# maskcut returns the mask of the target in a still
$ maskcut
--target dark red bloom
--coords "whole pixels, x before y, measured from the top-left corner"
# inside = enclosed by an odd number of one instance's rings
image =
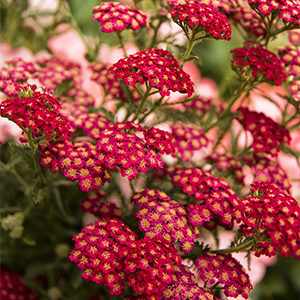
[[[177,92],[186,93],[190,96],[194,91],[190,76],[183,71],[179,66],[179,64],[173,55],[169,51],[161,49],[153,49],[149,49],[140,51],[132,55],[130,55],[126,58],[121,59],[110,68],[111,72],[124,81],[125,84],[133,86],[137,84],[137,83],[142,84],[146,83],[149,86],[156,88],[162,96],[170,95],[170,91]]]
[[[246,80],[255,80],[259,82],[267,82],[271,84],[280,85],[287,80],[287,75],[278,57],[273,53],[268,50],[264,45],[254,42],[246,42],[244,47],[237,48],[232,50],[231,52],[233,55],[233,60],[231,61],[232,67],[238,74],[238,75]]]

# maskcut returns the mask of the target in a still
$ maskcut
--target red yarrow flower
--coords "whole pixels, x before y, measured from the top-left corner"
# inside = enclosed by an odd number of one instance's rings
[[[239,231],[244,233],[247,236],[253,236],[256,242],[252,249],[255,253],[256,256],[264,255],[271,256],[276,255],[279,250],[280,255],[285,257],[291,254],[297,259],[300,260],[300,236],[299,232],[300,220],[300,208],[296,199],[289,195],[284,193],[272,184],[264,183],[254,183],[251,189],[254,195],[242,199],[243,204],[245,207],[245,212],[242,217],[242,222]]]
[[[239,222],[242,215],[243,209],[241,201],[238,200],[237,196],[225,179],[213,177],[210,172],[197,168],[170,167],[168,170],[173,184],[182,188],[184,193],[190,195],[195,199],[195,203],[189,203],[187,207],[189,214],[189,220],[192,225],[196,226],[200,225],[212,230],[218,225],[222,226],[227,229],[233,229],[234,221]]]
[[[218,11],[219,10],[211,5],[204,4],[194,1],[189,1],[189,2],[182,4],[175,5],[170,11],[173,21],[183,28],[189,27],[194,33],[200,33],[204,32],[206,37],[212,37],[216,39],[222,39],[230,41],[231,37],[231,25],[226,16]]]
[[[0,103],[0,115],[14,122],[26,132],[31,134],[34,137],[42,137],[48,140],[63,139],[70,139],[70,129],[71,125],[65,116],[61,114],[60,109],[61,107],[58,99],[49,94],[44,91],[37,91],[36,86],[32,86],[26,91],[21,91],[19,96],[6,99]]]
[[[110,32],[119,31],[123,30],[128,29],[136,30],[141,28],[147,26],[147,16],[141,12],[138,8],[132,8],[122,3],[116,2],[102,2],[101,4],[93,9],[93,19],[101,24],[103,32]]]
[[[183,205],[172,200],[162,191],[145,189],[143,191],[136,193],[132,196],[132,200],[139,208],[135,216],[139,219],[139,226],[140,230],[146,232],[146,236],[151,238],[155,236],[163,236],[165,239],[174,243],[178,242],[180,245],[180,249],[185,253],[189,253],[194,246],[194,241],[199,235],[199,230],[194,226],[189,223],[187,213]]]
[[[189,75],[180,68],[178,62],[175,58],[169,51],[161,49],[151,49],[140,51],[132,55],[130,55],[126,58],[121,59],[110,68],[111,72],[117,75],[118,78],[123,80],[125,84],[133,86],[137,84],[137,83],[142,84],[146,83],[147,86],[155,88],[158,90],[161,96],[170,95],[170,91],[176,92],[187,93],[190,97],[194,91],[192,82]]]
[[[280,85],[287,80],[287,75],[283,67],[279,58],[275,54],[270,52],[264,45],[251,41],[246,42],[244,47],[242,47],[231,50],[231,52],[233,55],[233,59],[231,62],[233,70],[242,78],[245,80],[250,80],[260,82],[267,82],[271,84]]]
[[[119,295],[123,293],[125,286],[125,282],[128,278],[128,273],[126,273],[126,267],[125,262],[132,253],[137,254],[138,238],[134,232],[120,221],[115,219],[109,219],[107,220],[96,221],[93,225],[92,223],[83,228],[81,232],[73,237],[75,244],[75,248],[71,253],[70,260],[77,264],[78,267],[85,272],[81,275],[85,280],[94,282],[108,287],[110,295]]]
[[[149,167],[158,169],[163,167],[163,163],[161,157],[157,152],[164,154],[171,154],[175,152],[175,147],[172,136],[168,132],[155,128],[144,129],[139,125],[132,122],[121,122],[116,124],[108,126],[105,130],[102,131],[97,143],[97,150],[100,160],[105,162],[106,166],[111,169],[118,167],[120,168],[122,176],[126,176],[130,180],[134,179],[137,176],[138,172],[147,172]]]
[[[287,1],[277,0],[248,0],[248,2],[255,11],[260,14],[264,16],[268,16],[272,14],[282,20],[285,24],[290,25],[288,24],[293,23],[296,25],[300,25],[300,0],[291,0]]]
[[[22,281],[22,277],[19,273],[13,272],[1,267],[0,270],[0,296],[1,300],[10,300],[15,299],[34,300],[38,299],[38,298],[35,293],[32,289],[24,285]]]
[[[107,219],[116,218],[116,219],[121,217],[121,212],[119,208],[117,207],[115,203],[109,203],[105,202],[105,199],[107,195],[105,192],[100,190],[100,191],[89,193],[87,197],[82,201],[81,206],[82,211],[88,212],[101,219],[105,218]]]
[[[199,271],[201,279],[205,282],[207,287],[213,286],[214,284],[218,283],[218,288],[223,287],[225,296],[237,298],[240,295],[248,300],[249,294],[253,287],[250,281],[249,275],[246,272],[243,266],[230,254],[214,254],[206,252],[195,261],[195,265]]]
[[[270,118],[266,116],[262,113],[251,111],[247,108],[240,108],[241,115],[237,119],[242,123],[246,130],[251,132],[253,136],[253,140],[252,147],[256,153],[261,152],[265,152],[270,154],[273,156],[277,156],[280,150],[280,146],[284,143],[290,143],[291,139],[289,131],[282,125],[276,123]]]

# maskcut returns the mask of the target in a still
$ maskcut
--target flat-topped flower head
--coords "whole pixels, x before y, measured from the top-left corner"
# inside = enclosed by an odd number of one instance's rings
[[[185,253],[189,253],[194,246],[194,241],[199,235],[198,229],[189,223],[187,213],[183,205],[177,202],[172,200],[162,191],[145,189],[145,190],[134,194],[132,198],[133,202],[139,206],[139,209],[135,216],[139,219],[139,224],[140,230],[146,232],[146,236],[152,237],[157,236],[163,236],[165,239],[174,243],[178,242],[180,245],[180,249]]]
[[[103,32],[110,32],[119,31],[127,29],[137,30],[143,27],[147,26],[147,16],[141,12],[138,8],[132,8],[122,3],[116,2],[102,2],[101,4],[93,9],[93,19],[101,24]]]
[[[88,142],[77,142],[73,144],[71,141],[61,141],[57,142],[52,142],[39,147],[39,148],[42,153],[40,162],[44,167],[49,168],[53,171],[60,173],[62,172],[67,179],[73,181],[78,181],[79,186],[82,191],[99,190],[100,186],[104,184],[108,181],[110,181],[110,175],[107,170],[107,167],[97,151],[96,146]]]
[[[255,153],[261,152],[265,152],[270,154],[273,156],[277,156],[280,150],[280,146],[284,143],[289,143],[291,139],[289,131],[282,125],[278,124],[270,118],[266,116],[262,113],[251,111],[247,108],[240,108],[241,114],[237,119],[242,123],[246,130],[251,132],[253,137],[253,141],[252,146]]]
[[[180,68],[178,62],[175,58],[169,51],[161,49],[151,49],[140,51],[132,55],[130,55],[126,58],[121,59],[110,68],[111,72],[117,75],[118,78],[123,80],[125,84],[133,86],[137,84],[137,83],[142,84],[146,83],[147,86],[155,88],[158,90],[161,96],[170,95],[170,91],[176,92],[187,93],[190,97],[194,91],[192,82],[189,75]]]
[[[289,195],[284,193],[272,184],[264,183],[256,183],[252,185],[253,195],[242,199],[242,201],[245,206],[245,212],[242,217],[242,223],[239,230],[247,236],[253,236],[255,241],[257,241],[252,250],[255,251],[256,256],[264,255],[271,256],[276,255],[279,250],[280,255],[285,257],[292,254],[296,259],[300,260],[300,236],[299,232],[300,220],[300,208],[296,199]]]
[[[254,153],[250,155],[243,158],[243,161],[247,163],[247,165],[251,167],[253,171],[255,180],[262,183],[266,183],[273,184],[285,193],[291,194],[291,185],[287,175],[283,168],[280,165],[277,160],[271,160],[267,157],[265,157],[263,153],[257,154]]]
[[[214,254],[206,252],[195,261],[195,265],[199,272],[201,278],[206,284],[205,286],[209,288],[218,282],[218,287],[224,289],[224,294],[229,297],[233,297],[235,298],[240,295],[248,300],[249,294],[253,287],[250,281],[249,276],[243,266],[230,254]]]
[[[182,300],[187,300],[185,299],[194,300],[213,300],[214,298],[213,292],[208,289],[203,288],[198,285],[195,276],[191,272],[188,267],[182,265],[173,269],[177,272],[173,276],[173,280],[163,292],[163,300],[169,299]]]
[[[31,86],[28,90],[20,91],[20,95],[5,100],[0,103],[0,115],[14,122],[26,132],[37,138],[43,138],[48,140],[63,139],[70,139],[70,130],[71,124],[65,116],[61,114],[60,109],[61,107],[58,99],[44,91],[38,91],[35,86]]]
[[[190,195],[195,199],[195,202],[187,205],[190,223],[195,226],[203,226],[209,229],[213,229],[218,225],[222,226],[227,229],[232,229],[235,221],[239,222],[241,216],[243,211],[242,203],[238,200],[237,196],[225,179],[212,176],[210,172],[197,168],[170,167],[168,170],[173,184],[182,188],[183,193]]]
[[[189,1],[189,2],[182,4],[175,5],[170,11],[173,21],[177,23],[180,27],[184,28],[186,33],[186,28],[190,28],[193,32],[193,33],[202,34],[201,38],[202,37],[211,37],[217,39],[222,39],[230,41],[231,37],[231,25],[226,16],[218,11],[219,10],[211,5],[209,5],[194,1]]]
[[[172,136],[168,132],[155,128],[144,129],[139,125],[132,122],[120,122],[106,127],[101,133],[97,143],[97,151],[108,168],[114,169],[119,166],[122,176],[126,176],[130,180],[134,179],[137,176],[138,172],[147,172],[149,167],[157,169],[163,167],[163,163],[160,154],[171,154],[175,152],[175,147]]]
[[[115,203],[104,201],[107,196],[106,192],[99,190],[101,191],[93,192],[89,193],[87,197],[82,201],[81,206],[82,211],[88,212],[99,218],[103,219],[104,218],[108,219],[112,218],[116,218],[116,219],[121,217],[121,212],[119,208],[117,207]]]
[[[209,141],[205,134],[203,130],[194,126],[190,125],[186,125],[180,122],[176,122],[171,125],[171,132],[175,139],[175,144],[178,150],[179,156],[185,161],[190,161],[195,153],[195,152],[207,147],[209,143]]]
[[[119,80],[116,74],[111,73],[109,69],[111,66],[107,64],[99,62],[97,62],[90,65],[90,69],[92,70],[91,80],[95,81],[97,83],[102,85],[108,97],[110,97],[113,99],[120,99],[120,100],[128,103],[129,99],[125,92],[122,88]],[[136,102],[140,100],[140,96],[136,90],[131,86],[129,84],[128,88],[131,94],[132,100]]]
[[[125,268],[125,259],[136,253],[138,244],[138,238],[134,232],[120,221],[115,219],[107,219],[92,223],[83,228],[81,232],[73,237],[75,244],[75,248],[71,253],[70,260],[77,264],[78,268],[85,272],[81,275],[85,280],[94,282],[108,287],[110,295],[119,295],[123,293],[128,275]]]
[[[146,296],[142,299],[151,299],[150,296],[161,296],[166,287],[173,281],[173,275],[175,275],[176,270],[181,264],[181,257],[178,252],[174,247],[172,243],[161,237],[156,236],[152,238],[146,237],[139,241],[136,253],[132,252],[125,258],[126,272],[131,273],[128,277],[127,285],[132,287],[135,292]],[[158,297],[153,299],[159,299]]]
[[[269,16],[271,15],[276,16],[280,19],[286,24],[293,24],[299,27],[300,23],[300,0],[290,0],[286,1],[278,0],[248,0],[248,2],[255,11],[260,14],[264,16]]]
[[[237,48],[232,50],[233,58],[231,62],[233,70],[244,80],[249,80],[259,82],[266,82],[270,84],[277,85],[282,85],[282,83],[286,81],[287,75],[283,67],[279,58],[273,53],[268,50],[264,45],[254,42],[247,41],[244,47]]]
[[[3,300],[21,299],[28,300],[37,300],[38,298],[34,291],[30,288],[24,285],[23,281],[22,280],[22,276],[18,273],[11,271],[8,270],[2,267],[0,269],[0,298]]]

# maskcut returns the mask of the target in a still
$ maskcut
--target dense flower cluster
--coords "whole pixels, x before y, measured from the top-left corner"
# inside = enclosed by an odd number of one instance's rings
[[[300,25],[300,1],[298,0],[291,0],[287,1],[277,0],[248,0],[248,2],[255,11],[265,16],[269,16],[270,14],[277,15],[278,15],[279,19],[283,20],[286,23],[294,23],[298,25]]]
[[[111,123],[101,112],[89,112],[89,110],[86,106],[77,104],[69,101],[63,101],[62,104],[62,108],[61,112],[65,115],[72,124],[72,128],[73,132],[77,127],[81,129],[90,137],[97,140],[100,136],[100,132],[105,128]]]
[[[229,173],[233,173],[235,178],[240,182],[243,183],[244,179],[244,177],[242,169],[242,165],[240,161],[232,155],[229,153],[223,153],[215,152],[205,158],[208,160],[208,161],[214,163],[217,168],[223,171],[228,171]]]
[[[181,258],[177,250],[173,247],[172,243],[161,237],[156,236],[152,238],[146,237],[139,242],[136,253],[130,253],[125,259],[126,268],[124,269],[129,273],[127,285],[132,287],[134,291],[142,295],[144,299],[151,299],[150,296],[154,299],[160,299],[163,292],[169,284],[173,282],[173,277],[176,273],[175,268],[181,265]]]
[[[93,224],[92,223],[83,228],[81,232],[72,238],[75,242],[75,248],[71,253],[70,260],[76,263],[78,267],[85,272],[81,276],[88,281],[92,281],[99,284],[102,284],[108,287],[111,295],[118,295],[123,293],[125,287],[125,283],[127,275],[125,270],[125,261],[133,251],[134,255],[137,253],[138,239],[136,235],[132,232],[130,228],[124,225],[121,221],[113,219],[97,221]]]
[[[190,168],[172,167],[168,170],[173,184],[182,188],[184,193],[193,196],[196,202],[186,205],[189,213],[189,220],[192,225],[196,226],[200,225],[210,229],[214,228],[218,225],[222,226],[227,229],[231,229],[234,224],[234,220],[239,221],[243,212],[243,208],[235,193],[225,179],[213,177],[210,172],[197,168]]]
[[[217,283],[219,288],[222,287],[226,296],[235,298],[240,295],[246,299],[248,299],[250,292],[253,288],[248,275],[242,265],[230,254],[214,254],[206,252],[194,262],[196,266],[199,271],[201,279],[207,283],[207,286],[211,286]]]
[[[152,237],[157,236],[162,236],[167,240],[175,242],[173,243],[179,242],[181,249],[185,253],[189,253],[194,246],[194,241],[198,236],[198,229],[190,224],[189,223],[187,213],[183,205],[172,200],[162,191],[145,189],[146,190],[133,194],[132,201],[140,208],[136,214],[136,217],[140,220],[139,224],[140,230],[146,232],[146,236]]]
[[[19,91],[28,88],[27,79],[34,78],[33,74],[35,71],[35,66],[32,62],[27,62],[20,58],[16,58],[6,62],[6,66],[0,67],[0,91],[4,92],[8,97],[14,97],[18,95]]]
[[[279,55],[281,60],[284,64],[286,68],[287,73],[292,76],[289,79],[290,83],[289,88],[290,93],[293,95],[294,100],[299,101],[300,101],[300,48],[296,46],[290,45],[286,46],[283,46],[279,48]]]
[[[121,59],[110,68],[111,72],[124,81],[125,84],[133,86],[138,83],[142,84],[146,83],[149,86],[157,88],[161,96],[170,95],[170,90],[176,92],[187,93],[190,97],[194,91],[192,82],[189,75],[182,70],[179,66],[179,64],[173,55],[169,51],[161,49],[151,49],[140,51],[132,55],[130,55],[126,58]]]
[[[273,156],[277,156],[280,149],[281,143],[289,143],[291,139],[289,132],[284,126],[279,124],[275,122],[270,118],[266,116],[262,113],[251,111],[247,108],[240,108],[241,114],[237,119],[242,123],[246,130],[251,132],[253,136],[253,141],[252,146],[255,152],[264,152],[269,153]]]
[[[262,182],[271,183],[275,185],[280,188],[284,192],[290,194],[291,190],[291,185],[289,181],[288,177],[285,171],[284,171],[276,160],[271,160],[264,156],[257,154],[253,154],[242,159],[248,164],[246,165],[251,166],[254,172],[254,176],[256,180]]]
[[[190,161],[194,155],[195,151],[201,150],[203,148],[207,147],[209,141],[202,129],[190,125],[186,125],[180,122],[176,122],[171,125],[171,132],[175,140],[175,144],[178,151],[179,156],[185,161]]]
[[[23,284],[22,280],[22,276],[18,273],[7,270],[1,266],[0,271],[0,298],[3,300],[34,300],[38,299],[33,290]]]
[[[242,217],[242,224],[239,230],[247,236],[254,236],[257,243],[252,249],[257,256],[263,255],[272,256],[277,254],[279,249],[281,256],[289,256],[291,253],[295,258],[300,260],[300,236],[299,232],[300,220],[300,209],[297,201],[291,196],[284,193],[272,184],[264,183],[257,183],[252,185],[252,189],[253,195],[245,198],[242,200],[245,207],[245,213]]]
[[[25,131],[35,137],[42,137],[48,140],[60,138],[63,139],[69,139],[71,125],[65,116],[60,113],[60,104],[58,99],[49,94],[44,91],[40,91],[36,90],[36,86],[32,86],[27,91],[23,91],[22,95],[7,99],[1,102],[0,107],[0,115],[9,119],[14,122]]]
[[[147,26],[147,16],[141,12],[138,8],[132,8],[122,3],[116,2],[102,2],[101,4],[93,9],[93,20],[97,21],[101,24],[103,32],[110,32],[119,31],[123,30],[128,29],[136,30],[141,28]]]
[[[212,37],[218,39],[231,40],[231,25],[226,16],[218,11],[218,10],[211,5],[208,5],[197,2],[192,1],[183,4],[179,4],[174,6],[170,11],[173,21],[183,28],[187,26],[192,29],[194,33],[200,32],[204,31],[207,35],[207,37]]]
[[[77,87],[69,88],[67,92],[68,96],[66,98],[69,102],[71,99],[73,104],[74,102],[74,105],[81,106],[95,106],[95,98],[90,94],[84,90],[79,87],[81,86],[75,86]],[[64,97],[60,97],[63,99],[64,99]]]
[[[80,66],[76,63],[61,59],[57,57],[51,57],[47,58],[43,58],[36,61],[36,69],[35,78],[39,80],[39,81],[45,88],[53,90],[64,81],[69,80],[67,81],[72,81],[75,86],[81,82],[81,71]]]
[[[97,143],[97,151],[101,160],[105,161],[108,168],[120,167],[122,176],[126,176],[130,180],[134,179],[139,172],[147,172],[149,167],[152,168],[163,168],[163,163],[161,157],[157,152],[170,154],[175,152],[175,147],[173,142],[173,138],[168,132],[152,127],[148,129],[144,129],[139,125],[132,122],[122,122],[106,127],[101,133]],[[142,133],[144,137],[143,138],[132,132]]]
[[[242,47],[231,50],[231,52],[233,55],[233,60],[231,61],[232,67],[238,74],[238,75],[246,80],[255,80],[261,82],[267,82],[271,84],[280,85],[287,80],[287,75],[278,57],[273,53],[268,50],[264,45],[258,43],[247,41],[244,47]]]
[[[63,172],[64,175],[71,181],[79,180],[79,186],[82,191],[99,190],[100,186],[110,180],[110,176],[103,161],[99,159],[96,146],[87,142],[79,142],[73,143],[69,141],[60,141],[58,142],[54,142],[48,143],[39,147],[42,153],[40,162],[43,166],[59,173]]]
[[[187,299],[192,300],[213,300],[214,298],[213,293],[208,289],[201,288],[197,283],[195,276],[190,272],[188,267],[182,265],[179,267],[174,267],[175,271],[175,275],[173,275],[173,282],[164,290],[162,299],[166,299],[185,300]]]
[[[90,68],[92,71],[91,79],[99,84],[101,84],[104,88],[107,94],[108,95],[113,99],[120,99],[125,102],[128,102],[128,97],[125,92],[122,88],[120,83],[116,74],[111,73],[109,69],[111,67],[105,63],[97,62],[90,65]],[[140,100],[140,96],[136,90],[131,86],[129,84],[128,88],[131,94],[132,98],[132,100],[136,102],[136,101]]]
[[[99,190],[99,191],[88,194],[88,196],[82,201],[81,205],[81,209],[86,212],[88,212],[99,218],[120,218],[121,216],[121,212],[119,208],[117,207],[115,203],[107,203],[104,199],[106,198],[107,194],[103,191]]]

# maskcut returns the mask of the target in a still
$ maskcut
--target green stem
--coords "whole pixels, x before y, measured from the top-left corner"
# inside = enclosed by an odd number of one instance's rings
[[[189,58],[195,44],[194,38],[194,34],[191,35],[193,36],[189,39],[188,44],[188,46],[185,52],[182,60],[180,66],[180,68],[184,68],[183,67],[185,63]]]
[[[139,105],[134,116],[132,121],[135,121],[138,117],[138,116],[142,109],[145,102],[149,95],[152,88],[151,84],[147,89],[145,93],[140,101]]]
[[[144,115],[140,120],[140,123],[144,121],[146,117],[150,115],[153,112],[159,107],[163,105],[161,104],[164,97],[163,95],[159,100],[155,102],[155,103],[149,112]]]
[[[127,52],[124,45],[123,39],[121,33],[121,31],[117,30],[116,33],[117,36],[121,47],[123,50],[124,55],[125,57],[129,56],[127,54]]]
[[[233,248],[220,249],[216,250],[212,250],[209,252],[219,254],[233,253],[247,250],[251,247],[253,246],[253,240],[248,241],[248,240],[238,246]]]
[[[30,130],[28,133],[27,131],[28,141],[29,145],[31,154],[33,161],[35,170],[38,175],[39,175],[41,183],[43,184],[45,183],[44,178],[40,165],[38,156],[38,152],[37,149],[33,143],[32,138]]]
[[[72,13],[71,9],[70,9],[69,5],[67,5],[65,0],[60,0],[60,5],[62,8],[64,12],[70,19],[70,23],[75,30],[76,30],[84,44],[85,44],[87,52],[88,52],[89,56],[93,58],[96,54],[87,41],[76,20]]]
[[[11,169],[5,164],[1,161],[0,162],[0,168],[1,168],[6,171],[14,175],[19,182],[23,187],[27,189],[27,184],[17,172],[13,169]]]
[[[229,112],[236,101],[241,95],[244,91],[246,87],[249,84],[246,82],[243,84],[241,84],[238,90],[228,105],[219,116],[217,120],[211,125],[207,128],[206,127],[205,132],[207,132],[218,124],[228,113]]]

